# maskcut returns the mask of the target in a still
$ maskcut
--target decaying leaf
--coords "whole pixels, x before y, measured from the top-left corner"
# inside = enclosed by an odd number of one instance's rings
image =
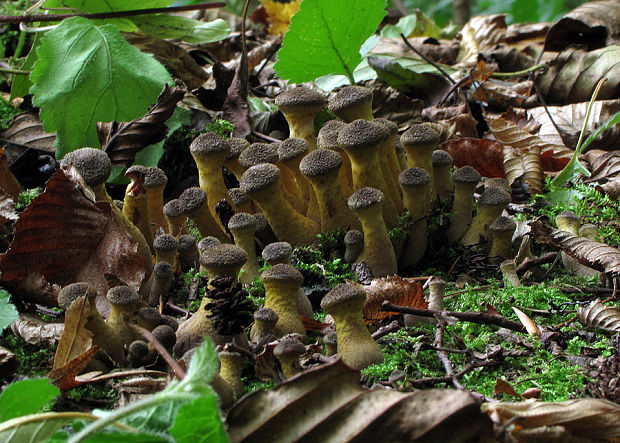
[[[81,193],[82,186],[67,176],[63,170],[58,170],[48,182],[45,192],[34,199],[15,224],[15,235],[7,253],[0,255],[0,268],[3,282],[15,290],[14,294],[26,301],[33,301],[55,307],[58,302],[51,297],[42,298],[39,291],[29,291],[25,283],[31,275],[42,275],[46,282],[63,286],[78,281],[89,281],[97,290],[102,299],[110,286],[127,285],[138,291],[147,273],[149,261],[138,253],[138,242],[127,233],[125,226],[108,202],[93,203]]]
[[[18,115],[14,118],[9,128],[3,132],[0,132],[0,139],[4,142],[8,142],[7,152],[8,162],[10,164],[29,147],[37,150],[46,152],[53,155],[55,151],[54,143],[56,138],[55,133],[48,133],[44,131],[42,122],[38,115],[27,113]]]
[[[15,373],[18,367],[18,360],[15,354],[10,351],[4,347],[0,346],[0,373],[2,373],[5,378],[11,378]]]
[[[529,318],[526,314],[519,309],[513,306],[512,308],[515,313],[526,330],[530,336],[534,336],[536,337],[540,336],[540,331],[538,327],[534,321]]]
[[[503,166],[503,144],[494,140],[463,137],[456,140],[450,140],[441,147],[452,156],[455,167],[460,167],[468,165],[474,167],[483,177],[505,177]]]
[[[504,40],[506,33],[506,28],[505,15],[497,14],[493,15],[476,16],[471,18],[469,22],[465,24],[461,32],[462,37],[461,41],[461,45],[457,59],[457,63],[468,64],[476,64],[478,61],[478,54],[484,52],[490,52],[493,48]]]
[[[8,222],[18,220],[19,216],[15,209],[15,204],[12,198],[4,192],[4,189],[0,187],[0,226],[4,225]]]
[[[165,123],[172,115],[178,102],[182,100],[186,90],[182,88],[165,86],[159,96],[156,104],[141,118],[128,122],[97,123],[99,138],[104,151],[108,154],[114,166],[128,167],[134,163],[136,153],[149,145],[163,140],[169,130]]]
[[[509,434],[519,442],[533,441],[533,436],[537,437],[536,441],[557,441],[552,438],[558,430],[553,428],[560,427],[567,432],[564,441],[571,441],[569,437],[583,439],[587,441],[607,439],[620,437],[620,423],[617,419],[620,415],[620,405],[615,404],[608,401],[593,399],[580,399],[561,402],[484,403],[481,410],[486,412],[498,426],[505,426],[509,420],[515,428]]]
[[[64,327],[64,323],[49,323],[42,320],[37,317],[21,313],[18,318],[11,325],[11,331],[17,336],[21,338],[28,343],[40,347],[50,347],[60,340]]]
[[[616,306],[607,306],[598,299],[593,301],[587,306],[579,306],[577,311],[579,320],[583,325],[607,330],[613,332],[620,332],[620,309]]]
[[[582,264],[610,275],[614,278],[620,277],[620,250],[609,245],[588,239],[583,237],[575,236],[567,232],[554,229],[539,220],[530,223],[532,233],[536,241],[552,245],[559,248],[566,253],[577,260]]]
[[[508,382],[500,378],[497,378],[493,393],[495,395],[500,394],[504,394],[512,396],[520,400],[521,396]]]
[[[472,95],[473,99],[486,103],[492,109],[504,109],[519,106],[530,96],[530,91],[534,83],[529,80],[517,83],[501,81],[493,79],[489,79],[476,88]]]
[[[73,301],[65,313],[65,326],[54,357],[53,369],[58,369],[92,347],[92,335],[85,327],[90,311],[90,307],[88,302],[86,296],[82,296]]]
[[[77,375],[83,371],[91,360],[99,351],[99,347],[95,346],[85,351],[58,368],[56,368],[46,374],[52,384],[56,385],[61,391],[66,391],[85,383],[76,380]]]
[[[589,101],[599,81],[603,78],[607,78],[598,95],[598,100],[614,99],[619,98],[620,90],[620,45],[611,45],[604,48],[589,52],[572,47],[560,53],[549,65],[547,70],[536,78],[536,85],[548,104],[561,104],[585,102]]]
[[[546,37],[544,51],[561,51],[571,45],[585,45],[588,50],[598,49],[612,42],[613,37],[620,35],[620,3],[616,0],[600,0],[585,3],[572,10],[552,26]]]
[[[359,372],[348,367],[338,359],[333,363],[309,370],[268,391],[257,391],[245,397],[234,406],[225,418],[231,442],[252,441],[375,441],[379,435],[382,441],[434,441],[449,442],[466,441],[472,437],[490,436],[490,421],[480,411],[478,402],[465,391],[432,389],[407,394],[392,390],[363,390],[359,383]]]
[[[12,200],[16,201],[20,192],[21,192],[21,187],[18,181],[8,168],[7,159],[4,149],[0,148],[0,187]]]
[[[617,150],[608,152],[600,150],[589,150],[584,156],[586,160],[590,163],[591,175],[586,181],[588,182],[603,183],[606,181],[620,178],[620,151]]]
[[[428,304],[424,298],[424,291],[421,283],[416,281],[410,281],[399,276],[395,275],[372,280],[371,285],[360,285],[367,292],[367,298],[363,310],[363,318],[368,322],[375,322],[397,313],[386,312],[381,310],[382,302],[387,301],[397,305],[422,309],[428,309]]]

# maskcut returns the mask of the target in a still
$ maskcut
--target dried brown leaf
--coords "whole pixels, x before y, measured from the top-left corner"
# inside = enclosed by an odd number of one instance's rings
[[[62,366],[54,369],[46,374],[52,384],[56,385],[63,392],[85,383],[76,380],[77,375],[83,371],[91,360],[98,352],[99,348],[96,346],[90,348],[69,361]]]
[[[325,323],[314,319],[314,318],[304,315],[300,314],[300,318],[303,324],[305,330],[308,331],[320,332],[328,325]]]
[[[520,106],[530,95],[530,91],[534,83],[529,80],[517,83],[501,81],[493,79],[489,79],[475,89],[472,95],[473,99],[486,103],[492,109],[503,109]]]
[[[457,63],[466,64],[476,64],[478,61],[478,53],[490,52],[493,48],[504,40],[506,32],[506,28],[505,15],[496,14],[494,15],[476,16],[471,18],[469,22],[465,24],[461,32],[462,37],[461,41],[461,45],[457,59]]]
[[[21,191],[21,187],[18,181],[8,167],[7,160],[4,149],[0,148],[0,187],[9,197],[15,201],[18,199],[18,196]]]
[[[49,323],[42,320],[37,317],[21,313],[18,318],[11,324],[11,330],[16,336],[21,338],[28,343],[40,347],[50,347],[60,340],[64,327],[64,323]]]
[[[159,96],[156,104],[142,117],[133,121],[120,123],[114,122],[97,124],[99,138],[104,151],[108,154],[114,166],[128,167],[134,163],[135,155],[145,147],[163,140],[168,132],[168,128],[165,123],[172,115],[178,102],[182,100],[186,90],[182,88],[165,86]]]
[[[609,245],[588,239],[583,237],[575,236],[567,232],[554,229],[539,220],[530,223],[532,233],[536,241],[555,246],[577,260],[582,264],[610,275],[615,278],[620,277],[620,250]]]
[[[500,394],[504,394],[512,396],[520,399],[521,395],[507,382],[501,378],[497,378],[493,393],[495,395]]]
[[[597,299],[593,301],[587,306],[579,306],[577,311],[579,320],[583,325],[607,330],[613,332],[620,332],[620,309],[616,306],[607,306]]]
[[[526,330],[530,336],[534,336],[536,337],[540,336],[540,331],[538,327],[535,322],[530,319],[526,314],[517,308],[513,306],[512,308],[515,313]]]
[[[0,187],[0,226],[4,225],[10,221],[18,220],[19,216],[15,209],[15,205],[14,201],[11,196],[4,192],[4,189]]]
[[[86,296],[82,296],[73,301],[65,313],[65,327],[57,348],[54,358],[53,369],[58,369],[92,347],[92,334],[85,327],[90,311],[90,307]]]
[[[384,301],[401,306],[423,309],[428,309],[428,304],[424,298],[424,291],[421,283],[416,281],[410,281],[399,276],[394,275],[373,280],[370,285],[360,285],[366,291],[367,297],[363,310],[363,318],[368,322],[375,322],[396,314],[380,310]]]
[[[617,181],[620,177],[620,151],[613,151],[609,152],[598,150],[591,150],[584,155],[585,159],[590,163],[591,175],[585,182],[592,183],[597,183],[604,185],[610,181]]]
[[[9,128],[3,132],[0,132],[0,138],[4,142],[9,142],[10,144],[7,148],[8,163],[11,164],[17,157],[25,152],[29,147],[49,154],[54,155],[55,151],[54,143],[56,138],[56,133],[48,133],[44,131],[43,124],[39,116],[34,114],[25,113],[19,115],[14,118]]]
[[[505,177],[503,165],[503,144],[495,140],[464,137],[456,140],[451,140],[442,146],[452,157],[455,166],[460,167],[468,165],[476,169],[483,177]]]

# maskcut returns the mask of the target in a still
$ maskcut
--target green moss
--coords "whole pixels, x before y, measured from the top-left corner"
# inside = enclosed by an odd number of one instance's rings
[[[0,97],[0,131],[4,131],[9,127],[12,120],[15,116],[20,114],[24,112],[11,106],[4,98]],[[3,40],[6,38],[12,38],[12,34],[13,33],[9,32],[5,34],[0,33],[0,53],[2,52]]]
[[[56,344],[48,348],[41,348],[27,343],[23,339],[5,331],[5,332],[0,338],[0,345],[8,349],[16,355],[19,363],[18,370],[18,374],[29,378],[34,377],[43,376],[51,369],[51,365],[56,348]]]
[[[206,127],[206,132],[214,132],[218,133],[221,137],[226,138],[230,138],[235,129],[234,124],[224,119],[218,119],[213,122],[209,123]]]
[[[107,383],[98,383],[96,384],[87,384],[70,390],[66,396],[69,399],[77,402],[85,400],[104,400],[108,402],[107,406],[105,406],[105,409],[112,409],[119,396],[119,392],[114,387]]]
[[[244,394],[248,394],[257,390],[268,390],[274,388],[277,384],[276,380],[271,380],[267,382],[263,381],[253,378],[243,377],[242,381],[244,389]]]
[[[17,203],[16,204],[16,210],[20,211],[26,208],[31,202],[35,198],[43,192],[43,188],[37,187],[38,188],[29,189],[24,191],[19,194]]]

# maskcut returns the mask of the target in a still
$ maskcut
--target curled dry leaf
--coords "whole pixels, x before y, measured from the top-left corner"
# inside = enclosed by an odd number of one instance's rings
[[[29,147],[53,155],[55,151],[54,143],[56,138],[56,133],[48,133],[44,131],[43,124],[39,116],[34,114],[25,113],[17,116],[13,119],[10,127],[3,132],[0,132],[0,138],[5,142],[10,142],[6,149],[9,164],[13,163],[15,159],[25,152]]]
[[[577,311],[579,320],[583,325],[607,330],[613,332],[620,332],[620,309],[615,306],[607,306],[597,299],[592,302],[587,306],[579,306]]]
[[[611,45],[604,48],[589,52],[572,47],[560,53],[550,64],[548,69],[536,78],[536,85],[548,104],[563,104],[585,102],[589,101],[599,81],[603,78],[607,78],[598,95],[598,100],[615,99],[620,97],[620,45]]]
[[[70,360],[63,365],[54,369],[46,374],[52,384],[56,385],[63,392],[85,383],[76,380],[77,375],[81,373],[92,359],[99,352],[99,347],[95,346],[88,349],[74,358]]]
[[[90,307],[88,302],[86,296],[82,296],[73,301],[65,313],[65,326],[54,357],[53,369],[58,369],[87,350],[92,347],[92,334],[85,327],[90,311]]]
[[[491,109],[503,109],[520,106],[529,97],[533,82],[529,80],[516,83],[489,79],[475,89],[472,95],[473,99],[486,103]]]
[[[569,441],[574,441],[569,438],[587,441],[609,439],[620,436],[620,423],[617,419],[620,415],[620,405],[615,404],[608,401],[593,399],[580,399],[561,402],[553,402],[485,403],[480,408],[489,415],[497,426],[505,426],[508,422],[515,423],[514,429],[509,434],[519,442],[533,441],[534,436],[539,437],[534,441],[555,441],[553,432],[557,431],[556,427],[561,427],[569,434],[564,436]]]
[[[0,267],[3,283],[12,288],[14,295],[25,301],[41,303],[50,306],[57,306],[57,300],[49,294],[44,298],[38,288],[50,283],[62,286],[79,281],[85,281],[94,285],[103,301],[110,286],[127,285],[138,291],[147,273],[149,261],[139,254],[137,241],[129,234],[120,218],[107,202],[94,203],[82,193],[83,187],[76,181],[68,177],[63,170],[57,170],[48,182],[45,192],[34,199],[15,224],[15,235],[8,251],[0,256]],[[37,285],[27,284],[34,277],[43,276],[44,280]]]
[[[382,302],[387,301],[395,305],[424,309],[428,309],[428,304],[424,298],[424,291],[421,283],[416,281],[410,281],[399,276],[394,275],[373,280],[370,285],[359,285],[366,291],[367,297],[362,313],[364,319],[368,322],[375,322],[392,315],[398,314],[381,310]]]
[[[591,175],[589,179],[583,181],[590,182],[604,183],[606,181],[620,178],[620,151],[617,150],[608,152],[600,150],[589,150],[584,156],[586,160],[590,163]]]
[[[616,0],[599,0],[585,3],[572,10],[551,27],[546,37],[544,51],[560,51],[571,45],[585,45],[589,51],[600,48],[612,42],[613,37],[620,35],[620,3]]]
[[[40,347],[50,347],[60,340],[64,327],[64,323],[49,323],[42,320],[37,317],[20,313],[18,318],[11,324],[11,330],[13,334],[21,338],[29,344]]]
[[[497,378],[493,393],[495,395],[500,394],[504,394],[512,396],[518,398],[516,399],[521,399],[521,395],[507,382],[501,378]]]
[[[468,23],[466,23],[461,31],[462,38],[461,45],[457,59],[457,63],[468,64],[476,64],[478,61],[478,53],[490,52],[493,48],[504,40],[506,33],[506,28],[505,15],[496,14],[494,15],[476,16],[471,18]]]
[[[468,393],[460,390],[442,390],[434,389],[408,393],[382,389],[369,391],[362,389],[359,382],[360,372],[348,367],[339,360],[304,372],[269,391],[256,391],[237,402],[225,418],[231,442],[272,440],[277,441],[375,441],[379,435],[382,441],[457,441],[464,441],[474,436],[483,439],[491,433],[491,422],[480,411],[479,403]]]
[[[441,147],[452,156],[455,167],[460,167],[468,165],[474,167],[483,177],[505,177],[503,166],[503,144],[495,140],[464,137],[456,140],[450,140]]]
[[[18,181],[8,167],[7,160],[4,149],[0,148],[0,187],[4,193],[8,195],[12,200],[16,201],[20,192],[21,192],[21,187]]]
[[[512,308],[515,313],[519,319],[530,336],[538,337],[541,333],[540,330],[534,321],[529,318],[526,314],[519,309],[513,306]]]
[[[531,231],[536,241],[554,246],[560,249],[584,265],[605,273],[610,275],[614,278],[620,277],[620,250],[609,245],[588,239],[583,237],[575,236],[567,232],[554,229],[539,220],[530,223]]]
[[[169,130],[165,123],[172,115],[178,102],[183,99],[185,92],[183,88],[165,86],[159,96],[156,104],[141,118],[128,122],[97,123],[99,138],[103,149],[108,155],[115,166],[128,167],[134,163],[136,153],[148,146],[163,140]]]

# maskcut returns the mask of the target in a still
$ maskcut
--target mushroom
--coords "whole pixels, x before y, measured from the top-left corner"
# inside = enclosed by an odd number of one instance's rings
[[[502,273],[504,282],[505,284],[509,284],[516,287],[522,286],[520,280],[516,271],[516,265],[513,259],[503,261],[500,265],[500,269]]]
[[[349,195],[353,192],[353,188],[351,164],[348,156],[344,150],[343,151],[337,141],[340,131],[347,125],[343,121],[337,120],[330,120],[323,125],[319,131],[317,139],[317,146],[322,149],[328,149],[333,150],[341,154],[342,162],[342,166],[339,172],[339,178],[338,178],[343,195]]]
[[[162,303],[163,297],[168,291],[172,285],[174,274],[173,266],[169,263],[165,261],[160,261],[155,264],[152,275],[153,280],[150,289],[148,300],[148,305],[154,306]]]
[[[454,196],[450,219],[450,225],[446,235],[449,243],[453,244],[460,240],[470,227],[472,218],[473,196],[481,177],[479,173],[471,166],[465,166],[456,170],[452,177],[454,184]]]
[[[599,231],[598,227],[594,224],[588,223],[586,223],[579,228],[579,236],[587,238],[591,240],[598,241]]]
[[[267,219],[269,224],[280,241],[286,241],[294,245],[306,245],[312,243],[320,230],[318,224],[296,211],[284,197],[280,185],[280,172],[277,166],[266,163],[253,166],[244,172],[239,187],[251,198],[256,202]]]
[[[261,245],[266,245],[278,241],[278,240],[270,225],[265,215],[261,211],[253,214],[255,218],[257,223],[256,232],[256,237]]]
[[[168,233],[176,237],[182,233],[185,229],[185,224],[187,220],[187,216],[185,212],[185,204],[179,199],[173,199],[164,205],[163,212],[167,222],[168,230],[167,228]]]
[[[559,230],[567,232],[579,237],[580,219],[574,212],[569,210],[566,210],[556,216],[555,220]]]
[[[316,140],[314,126],[314,118],[318,111],[322,109],[325,105],[325,99],[322,94],[317,91],[304,87],[298,87],[287,90],[276,97],[275,102],[276,107],[280,110],[286,119],[289,126],[290,138],[304,138],[308,143],[310,149],[316,149]]]
[[[419,167],[425,169],[429,174],[431,178],[431,184],[428,191],[428,200],[431,201],[434,194],[433,181],[434,181],[433,174],[432,157],[435,150],[440,139],[439,134],[428,125],[422,124],[414,124],[406,131],[401,136],[401,143],[407,154],[407,168]]]
[[[289,138],[278,144],[277,152],[279,158],[278,165],[282,174],[282,184],[285,188],[293,190],[292,193],[296,194],[297,198],[304,202],[306,206],[303,211],[299,211],[318,222],[320,221],[318,210],[318,204],[310,184],[306,177],[300,174],[299,167],[300,163],[306,154],[310,151],[309,146],[306,140],[301,138]]]
[[[137,292],[128,286],[117,286],[110,289],[107,294],[107,299],[110,304],[111,308],[110,314],[107,321],[111,335],[117,340],[125,345],[129,345],[134,340],[135,336],[134,332],[127,324],[127,322],[135,322],[137,315],[139,298]]]
[[[443,150],[435,150],[432,154],[433,182],[433,187],[435,194],[438,198],[443,198],[453,194],[454,192],[454,185],[450,174],[453,163],[453,158],[449,153]]]
[[[304,157],[299,164],[299,169],[304,176],[310,181],[317,199],[321,225],[321,232],[327,232],[339,228],[349,228],[351,225],[360,226],[356,223],[351,222],[355,219],[351,213],[342,194],[338,179],[338,172],[342,165],[342,161],[341,157],[337,152],[325,149],[317,149]]]
[[[199,260],[200,254],[197,246],[196,241],[193,235],[180,235],[178,242],[178,249],[179,259],[182,269],[199,268]]]
[[[491,187],[485,189],[478,200],[478,212],[472,221],[471,225],[460,241],[465,246],[475,244],[480,242],[481,237],[488,239],[491,237],[489,227],[492,222],[501,215],[506,206],[510,203],[511,199],[510,195],[498,187]]]
[[[416,265],[422,258],[426,252],[427,244],[427,219],[431,209],[432,202],[428,197],[428,190],[431,184],[431,178],[426,170],[418,167],[408,168],[399,175],[399,181],[403,194],[404,207],[409,211],[409,220],[408,239],[400,258],[399,265],[402,270]]]
[[[151,331],[153,335],[163,346],[169,353],[172,353],[173,348],[176,342],[176,338],[175,331],[171,326],[164,324],[156,327]]]
[[[428,309],[438,311],[442,311],[444,307],[444,300],[446,283],[442,278],[432,277],[429,282]],[[418,323],[436,324],[437,322],[436,318],[422,317],[417,315],[405,314],[404,317],[404,322],[406,326],[410,327]]]
[[[383,193],[376,189],[365,187],[357,191],[348,198],[348,206],[361,222],[364,239],[364,245],[362,251],[357,260],[366,262],[372,270],[373,276],[378,277],[395,274],[397,271],[397,263],[395,254],[381,211],[384,200]]]
[[[372,365],[382,363],[384,359],[381,349],[372,337],[365,325],[362,316],[362,311],[366,298],[366,293],[361,287],[348,283],[344,283],[336,286],[322,299],[321,306],[334,320],[337,336],[337,352],[344,363],[353,368],[360,370]]]
[[[153,231],[156,232],[163,228],[164,232],[167,228],[167,223],[163,213],[163,193],[168,180],[163,170],[156,167],[148,167],[144,179],[144,187],[146,190],[148,217],[151,223]]]
[[[243,138],[236,138],[234,137],[227,140],[228,143],[231,149],[224,162],[224,166],[225,166],[236,176],[237,180],[239,180],[245,169],[240,165],[239,161],[239,157],[242,152],[249,146],[250,146],[250,142]],[[230,188],[229,193],[230,195]]]
[[[183,203],[184,213],[195,223],[198,230],[202,236],[214,236],[223,242],[230,242],[220,223],[214,218],[212,213],[208,207],[208,201],[206,192],[201,187],[191,187],[184,190],[178,199]]]
[[[237,352],[229,350],[229,346],[225,346],[218,354],[218,358],[220,362],[220,366],[219,375],[229,386],[235,398],[240,398],[243,394],[243,386],[241,376],[245,360],[241,354]]]
[[[237,188],[232,188],[228,190],[229,194],[235,205],[241,213],[242,212],[250,213],[252,214],[256,212],[253,205],[251,200],[240,188],[236,187]]]
[[[305,338],[305,330],[296,305],[297,293],[303,282],[303,277],[300,272],[291,266],[286,264],[277,264],[265,270],[261,275],[261,279],[265,288],[265,301],[264,308],[269,308],[274,310],[278,316],[278,320],[275,327],[275,335],[280,338],[286,334],[297,333]]]
[[[272,336],[275,340],[275,326],[279,318],[275,311],[269,308],[261,308],[254,313],[254,324],[252,328],[250,337],[252,341],[258,343],[270,336]]]
[[[380,167],[379,157],[382,145],[389,136],[389,131],[384,125],[363,120],[356,120],[343,128],[338,135],[338,144],[347,154],[351,163],[352,171],[353,189],[358,190],[364,187],[372,187],[379,190],[386,196],[383,208],[383,214],[387,227],[395,226],[398,214],[397,208],[391,197]]]
[[[323,342],[325,346],[325,356],[331,356],[337,354],[337,336],[336,331],[331,331],[323,336]]]
[[[489,227],[493,241],[489,254],[489,261],[494,264],[499,264],[502,260],[513,258],[512,250],[512,238],[516,228],[516,223],[512,218],[504,216],[500,216],[493,221]]]
[[[306,352],[306,348],[295,335],[285,337],[273,348],[273,353],[280,363],[283,375],[287,379],[288,379],[303,371],[299,363],[299,357]]]
[[[136,368],[141,367],[149,354],[149,349],[147,343],[141,340],[135,340],[129,345],[128,350],[128,357],[127,355],[128,362],[131,367]]]
[[[245,213],[237,213],[229,220],[228,227],[234,237],[235,245],[243,249],[247,254],[248,258],[241,270],[241,274],[238,280],[243,284],[252,284],[257,277],[259,268],[256,256],[255,236],[256,226],[256,220],[253,215]]]
[[[175,264],[178,245],[177,239],[173,236],[169,234],[162,234],[157,236],[153,242],[153,246],[155,251],[156,257],[156,262],[166,261],[171,264]]]
[[[345,235],[344,239],[345,249],[344,259],[346,263],[354,263],[362,252],[364,244],[364,238],[363,233],[357,230],[349,230]]]
[[[485,178],[484,183],[484,188],[486,189],[492,187],[499,187],[507,193],[512,195],[512,189],[508,182],[505,178],[497,177],[492,177],[490,178]]]
[[[334,115],[348,123],[358,119],[369,120],[373,120],[372,105],[373,95],[370,89],[360,86],[345,86],[338,91],[328,102],[328,108]]]
[[[142,307],[138,312],[138,326],[142,327],[150,331],[162,323],[162,317],[158,310],[158,309],[150,307]]]
[[[378,123],[384,125],[388,130],[389,136],[382,145],[382,151],[379,155],[379,159],[383,173],[385,179],[391,194],[391,198],[395,203],[399,213],[403,211],[403,206],[400,187],[398,181],[398,176],[401,171],[396,152],[396,140],[398,132],[398,125],[391,121],[383,118],[374,119],[374,123]]]
[[[133,165],[126,170],[125,174],[131,180],[126,189],[122,213],[140,230],[151,247],[152,247],[153,234],[149,217],[147,197],[144,185],[145,176],[148,168],[140,165]]]
[[[205,192],[208,200],[207,206],[214,220],[218,221],[218,217],[214,207],[221,199],[225,199],[235,211],[237,210],[229,195],[223,178],[222,167],[228,155],[230,154],[231,148],[227,141],[215,132],[208,132],[200,135],[192,141],[190,148],[190,152],[194,159],[198,168],[200,188]]]

